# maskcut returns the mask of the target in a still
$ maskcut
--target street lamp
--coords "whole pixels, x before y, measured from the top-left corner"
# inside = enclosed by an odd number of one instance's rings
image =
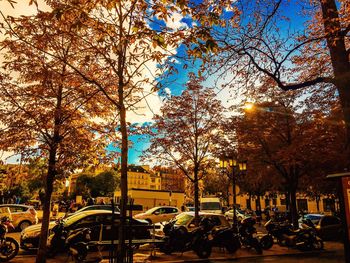
[[[224,170],[232,181],[233,185],[233,222],[236,226],[237,223],[236,206],[236,177],[242,172],[246,171],[247,169],[247,161],[237,162],[237,160],[233,158],[224,158],[220,159],[220,168]],[[231,169],[231,174],[230,172]]]

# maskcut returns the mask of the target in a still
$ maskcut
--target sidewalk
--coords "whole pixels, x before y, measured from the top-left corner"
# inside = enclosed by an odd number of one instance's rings
[[[265,250],[262,255],[258,255],[254,250],[240,249],[235,254],[230,254],[214,247],[209,261],[223,261],[236,260],[242,258],[258,258],[266,256],[277,256],[308,255],[308,256],[312,255],[316,256],[324,254],[331,254],[342,253],[344,244],[336,242],[325,242],[325,249],[321,251],[302,252],[298,250],[282,247],[275,245],[269,250]],[[204,262],[208,262],[208,259],[201,259],[194,253],[190,251],[182,254],[180,253],[175,253],[171,255],[166,255],[157,251],[152,257],[149,248],[144,247],[134,254],[134,263],[159,263],[163,262],[170,263]],[[35,255],[25,256],[19,255],[10,262],[17,263],[35,263]],[[48,263],[65,262],[73,262],[66,254],[47,260]],[[86,262],[98,262],[99,254],[95,252],[89,254]],[[108,251],[102,253],[104,257],[108,257]],[[108,263],[109,259],[105,259],[99,262]]]

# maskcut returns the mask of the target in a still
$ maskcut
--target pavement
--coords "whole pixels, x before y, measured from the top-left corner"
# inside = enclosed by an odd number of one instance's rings
[[[210,258],[204,260],[199,258],[196,254],[191,251],[183,253],[175,253],[171,255],[166,255],[156,250],[152,251],[149,246],[144,246],[134,254],[134,263],[159,263],[163,262],[168,263],[206,262],[226,262],[251,260],[248,262],[263,262],[265,258],[273,258],[267,261],[283,262],[288,258],[297,258],[297,262],[303,262],[304,257],[312,260],[308,262],[318,262],[320,258],[327,258],[332,259],[337,255],[342,260],[343,252],[343,244],[339,242],[325,242],[325,246],[324,250],[318,251],[303,252],[293,249],[279,246],[275,244],[270,250],[265,250],[262,255],[258,255],[254,250],[249,250],[244,248],[240,249],[233,254],[224,251],[214,247]],[[109,262],[108,258],[108,251],[101,253],[95,252],[89,253],[87,260],[83,262]],[[25,254],[21,251],[20,254],[10,261],[14,263],[34,263],[36,254]],[[48,263],[61,262],[75,262],[66,255],[60,255],[47,260]],[[345,262],[343,261],[326,261],[327,262]]]

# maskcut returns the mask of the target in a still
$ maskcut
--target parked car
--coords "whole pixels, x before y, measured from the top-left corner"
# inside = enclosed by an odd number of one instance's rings
[[[242,221],[241,220],[246,218],[250,216],[247,216],[243,213],[244,212],[238,209],[236,209],[236,216],[238,221]],[[233,219],[233,209],[230,210],[226,212],[225,211],[225,216],[227,219],[232,221]]]
[[[112,212],[107,210],[91,210],[73,214],[62,221],[65,229],[68,233],[71,231],[82,228],[91,228],[91,241],[99,241],[101,229],[102,227],[102,241],[111,240],[112,236],[115,241],[118,237],[118,229],[116,226],[114,234],[112,230]],[[27,228],[21,232],[20,243],[20,247],[23,249],[28,250],[32,248],[38,248],[41,229],[41,223]],[[127,231],[127,233],[132,233],[134,239],[150,239],[150,232],[145,230],[148,225],[148,221],[132,219],[131,225],[133,231]],[[56,224],[56,222],[50,222],[49,227],[50,231],[49,240],[51,235],[53,235],[52,231],[51,231]],[[115,225],[119,225],[119,213],[116,213]],[[129,222],[127,222],[128,226]]]
[[[158,223],[156,222],[168,221],[175,217],[175,216],[179,214],[180,210],[176,207],[166,206],[161,206],[159,207],[155,207],[150,209],[143,213],[137,214],[133,217],[136,219],[143,219],[147,221],[151,224]]]
[[[94,205],[86,206],[80,209],[73,213],[67,213],[66,217],[73,215],[73,214],[85,211],[98,210],[107,210],[112,211],[112,206],[111,204],[107,204],[105,205]],[[120,212],[119,208],[116,205],[115,208],[115,212]]]
[[[313,214],[306,214],[305,216],[304,214],[304,219],[310,219],[314,225],[318,236],[322,238],[324,240],[338,240],[342,238],[343,237],[342,232],[343,231],[342,226],[341,220],[338,217],[329,215]],[[300,223],[302,219],[298,222]]]
[[[11,222],[12,220],[12,215],[10,210],[9,207],[1,207],[0,205],[0,219],[4,217],[8,217],[10,220]]]
[[[12,218],[12,223],[16,229],[20,230],[21,231],[31,225],[39,223],[38,222],[38,220],[37,213],[33,206],[24,205],[18,204],[2,204],[4,205],[0,205],[0,208],[7,208],[10,210]]]

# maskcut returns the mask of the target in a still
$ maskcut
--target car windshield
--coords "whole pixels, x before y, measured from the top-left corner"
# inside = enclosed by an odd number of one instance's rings
[[[201,210],[221,210],[221,206],[219,202],[203,202],[205,203],[201,203]]]
[[[318,223],[323,216],[321,215],[307,215],[303,217],[305,218],[303,219],[309,219],[315,223]]]
[[[176,219],[175,225],[181,226],[185,225],[189,222],[195,217],[189,214],[180,214]]]

